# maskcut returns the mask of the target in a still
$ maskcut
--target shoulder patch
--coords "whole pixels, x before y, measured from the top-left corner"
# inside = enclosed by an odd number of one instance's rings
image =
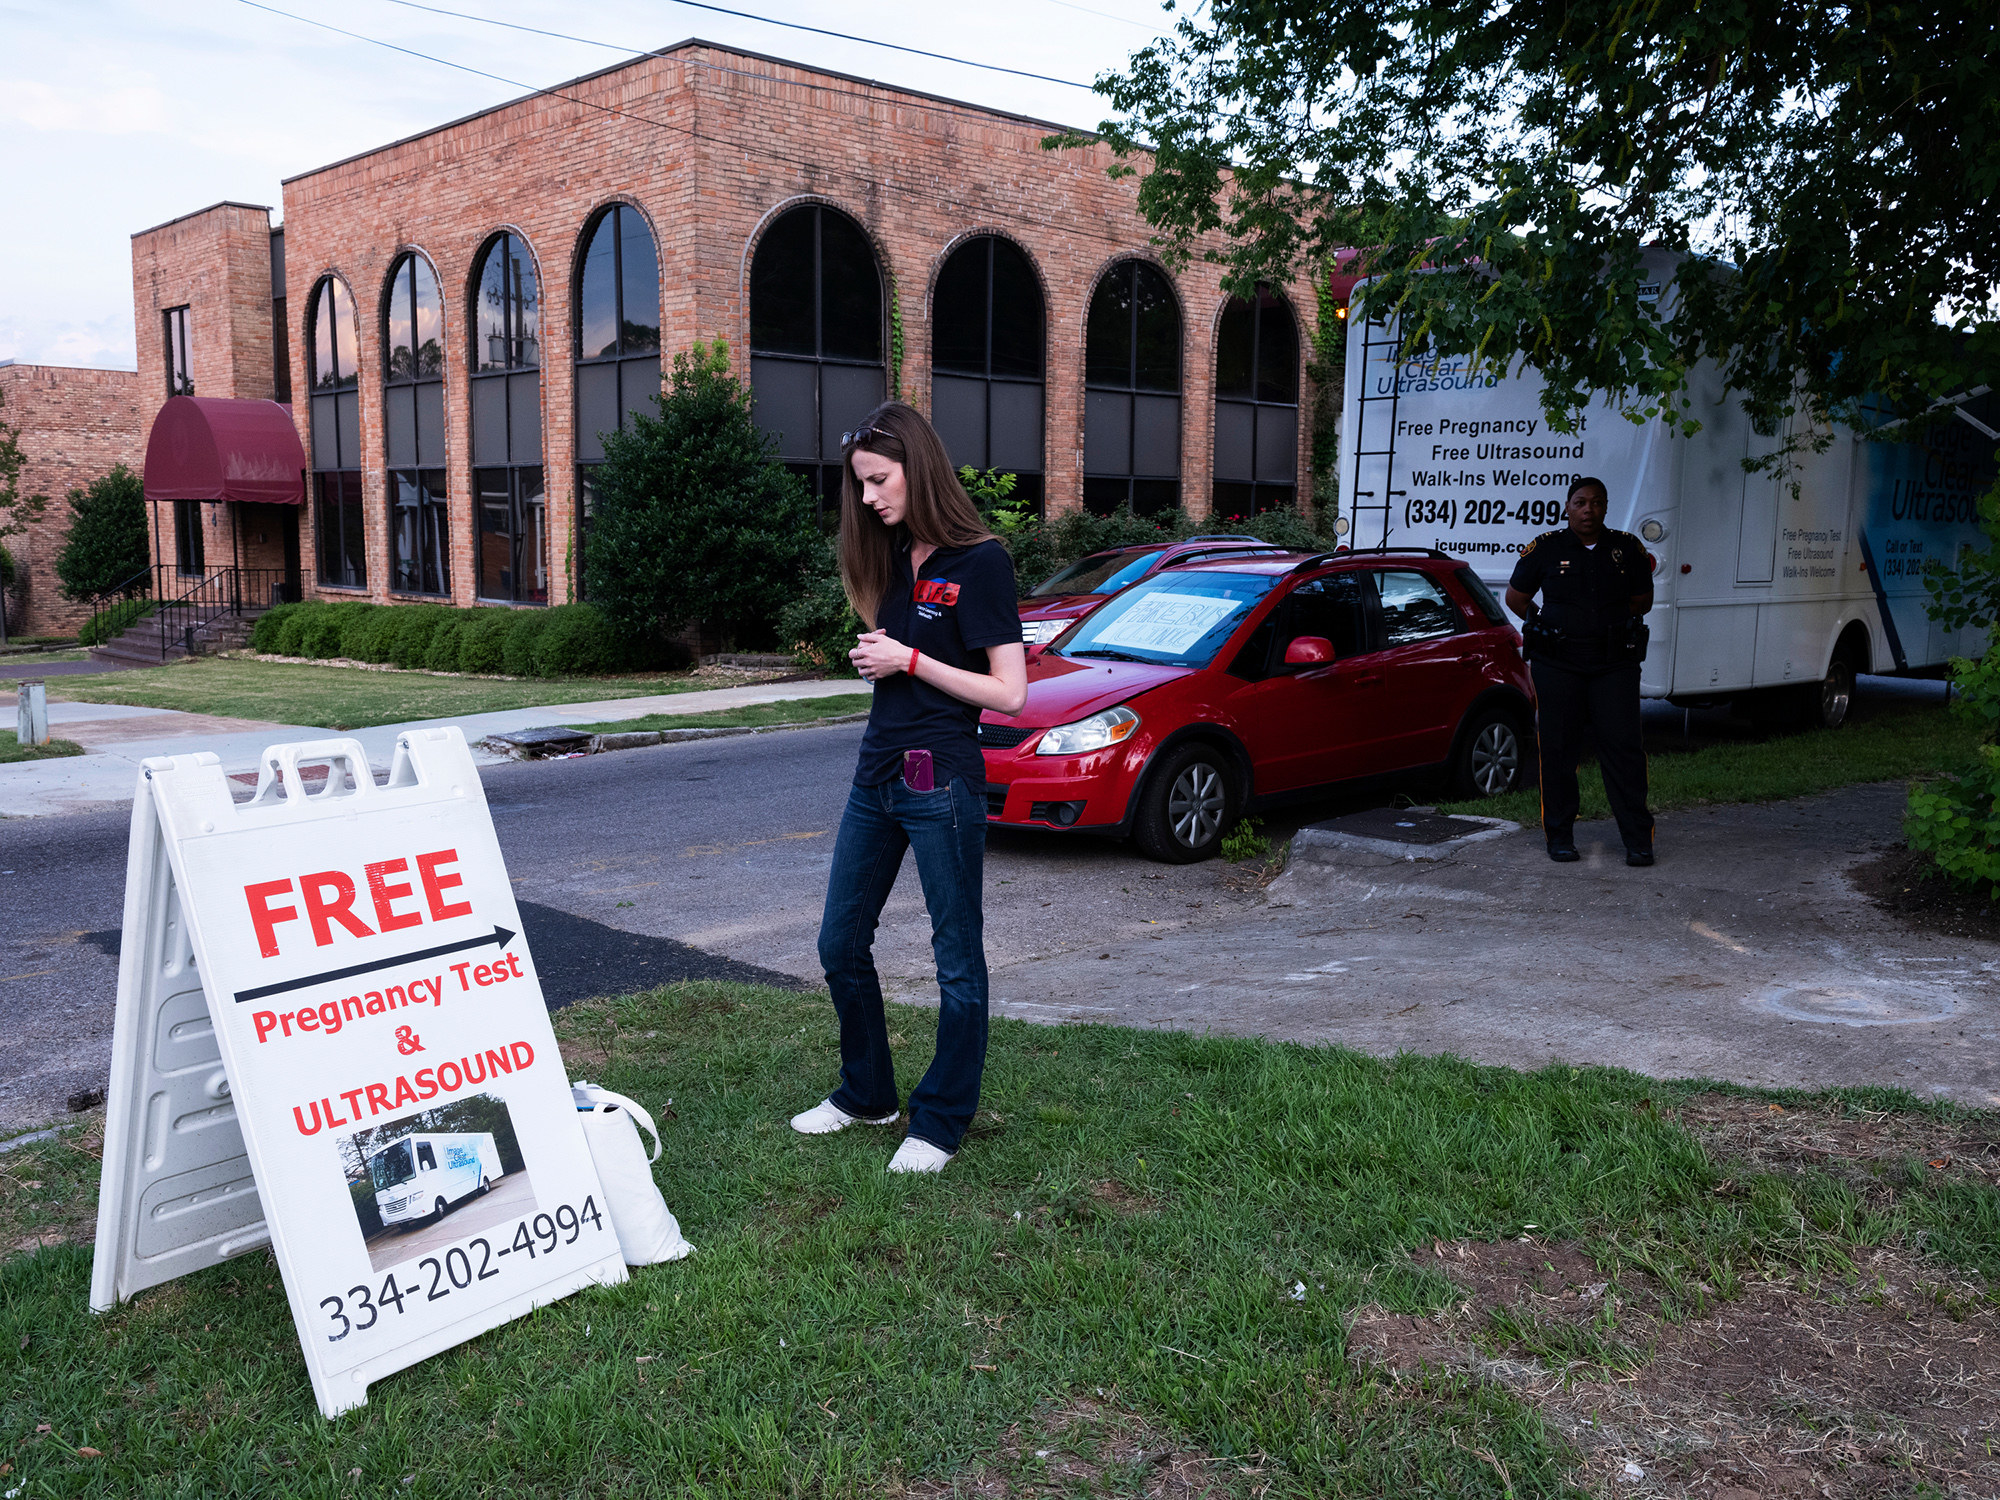
[[[1534,551],[1542,538],[1537,538],[1524,546],[1519,556],[1524,558]]]

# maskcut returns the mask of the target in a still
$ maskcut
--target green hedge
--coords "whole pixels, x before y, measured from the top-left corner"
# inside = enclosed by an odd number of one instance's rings
[[[459,608],[437,604],[381,605],[360,601],[310,601],[275,606],[259,619],[251,634],[251,649],[272,654],[319,659],[342,658],[414,669],[549,678],[602,674],[620,670],[685,665],[685,653],[663,655],[656,650],[643,659],[623,649],[606,614],[593,604],[577,603],[547,609]],[[151,611],[150,601],[133,601],[137,614]]]

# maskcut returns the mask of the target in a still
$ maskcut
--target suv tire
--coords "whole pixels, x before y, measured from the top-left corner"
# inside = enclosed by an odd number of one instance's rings
[[[1151,859],[1169,863],[1190,863],[1213,858],[1237,816],[1239,799],[1233,785],[1234,775],[1223,752],[1210,745],[1195,743],[1171,752],[1148,776],[1137,811],[1132,836],[1139,849]]]
[[[1483,798],[1517,790],[1524,784],[1524,769],[1527,757],[1526,740],[1519,715],[1504,708],[1488,707],[1471,713],[1460,730],[1450,769],[1451,792],[1459,798]]]

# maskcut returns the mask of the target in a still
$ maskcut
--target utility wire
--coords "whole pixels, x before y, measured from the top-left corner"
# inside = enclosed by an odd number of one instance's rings
[[[676,4],[764,24],[862,44],[969,67],[1094,92],[1090,84],[968,59],[790,21],[777,20],[699,0],[671,0]],[[628,52],[634,49],[567,35],[557,32],[423,4],[416,0],[389,0],[393,4],[461,19],[474,20],[519,31]]]
[[[1134,248],[1130,239],[1091,231],[1071,222],[1060,223],[1004,211],[991,204],[970,205],[958,200],[910,188],[854,170],[798,158],[740,143],[729,143],[744,154],[795,167],[803,171],[844,175],[863,185],[884,188],[922,205],[951,207],[975,219],[1004,218],[1043,229],[1054,229],[1073,239],[1095,240],[1124,250]],[[528,91],[528,98],[550,97],[697,140],[714,142],[715,138],[694,129],[562,92],[560,86],[542,88],[354,31],[255,0],[237,0],[248,7],[306,24],[355,40]],[[789,82],[771,75],[745,74],[785,86]]]

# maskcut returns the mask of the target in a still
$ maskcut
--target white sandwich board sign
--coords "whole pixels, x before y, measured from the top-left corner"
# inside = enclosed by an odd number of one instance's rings
[[[118,998],[91,1304],[100,1313],[146,1288],[269,1242],[278,1262],[320,1409],[328,1417],[365,1402],[369,1383],[584,1286],[624,1281],[625,1265],[573,1102],[476,770],[460,731],[452,727],[403,735],[386,785],[377,787],[360,744],[344,739],[275,746],[265,754],[254,796],[239,804],[213,754],[147,760],[132,815]]]

